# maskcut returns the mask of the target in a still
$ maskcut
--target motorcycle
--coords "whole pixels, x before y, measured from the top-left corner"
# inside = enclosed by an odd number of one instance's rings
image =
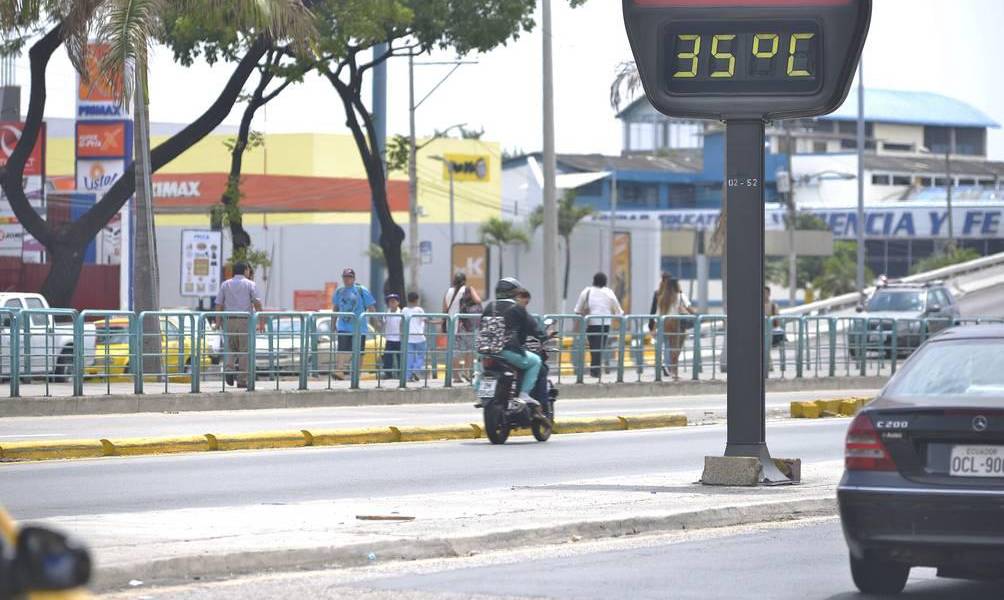
[[[91,572],[91,560],[88,552],[82,545],[60,533],[39,527],[29,527],[19,528],[5,511],[0,506],[0,599],[55,600],[88,600],[93,597],[82,587],[89,581]]]
[[[547,362],[549,353],[558,351],[556,337],[551,333],[543,339],[528,336],[524,350],[537,354],[542,360],[541,378],[544,382],[545,391],[536,397],[550,422],[545,422],[535,418],[531,406],[512,402],[519,394],[520,373],[499,356],[482,356],[481,361],[481,375],[475,390],[478,400],[474,407],[482,409],[486,434],[492,444],[505,444],[513,429],[530,428],[535,439],[541,442],[547,441],[552,433],[555,411],[554,406],[558,396],[558,391],[551,380],[547,378]],[[553,324],[548,319],[545,323],[545,330]]]

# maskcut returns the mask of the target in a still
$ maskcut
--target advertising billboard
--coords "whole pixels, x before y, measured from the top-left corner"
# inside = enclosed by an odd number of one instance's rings
[[[215,297],[219,291],[223,248],[221,231],[196,230],[183,230],[182,234],[181,253],[181,295],[185,297]]]
[[[451,275],[459,271],[465,273],[467,278],[467,284],[477,291],[483,299],[490,298],[490,289],[489,248],[484,244],[473,244],[463,243],[452,245]]]
[[[0,167],[5,166],[8,160],[21,138],[24,123],[15,121],[0,121]],[[25,165],[24,176],[44,176],[44,163],[46,135],[46,128],[43,122],[38,139]]]
[[[77,123],[76,152],[77,158],[126,158],[131,154],[129,144],[131,134],[129,121],[88,122],[81,121]]]

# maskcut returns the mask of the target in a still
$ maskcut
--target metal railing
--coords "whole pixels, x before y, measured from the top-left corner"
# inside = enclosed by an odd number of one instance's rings
[[[437,387],[467,385],[475,376],[478,314],[411,313],[266,312],[255,313],[168,311],[145,312],[0,309],[0,376],[10,397],[26,396],[220,392],[263,389],[284,390]],[[719,380],[727,373],[726,338],[727,317],[720,315],[675,316],[655,315],[591,316],[559,314],[537,316],[539,324],[548,320],[558,340],[548,362],[551,377],[560,384]],[[1001,323],[1002,319],[896,319],[855,316],[806,316],[782,315],[765,320],[765,375],[769,378],[819,378],[894,374],[910,354],[929,337],[954,324]]]

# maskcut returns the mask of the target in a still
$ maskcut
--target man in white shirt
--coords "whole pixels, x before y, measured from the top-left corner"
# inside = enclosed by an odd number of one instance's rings
[[[613,290],[607,287],[607,276],[601,272],[594,275],[593,285],[585,288],[580,295],[575,307],[575,313],[586,317],[586,333],[591,355],[591,375],[597,378],[601,377],[601,368],[603,352],[609,335],[611,321],[610,317],[625,314]]]

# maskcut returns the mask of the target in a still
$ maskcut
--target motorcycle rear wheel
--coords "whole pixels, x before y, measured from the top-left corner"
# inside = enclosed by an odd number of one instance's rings
[[[546,442],[551,436],[553,427],[540,421],[534,420],[531,426],[532,432],[535,439],[540,442]],[[544,411],[553,423],[554,415],[554,403],[549,401],[545,405]]]
[[[484,406],[483,412],[484,418],[485,431],[488,438],[492,444],[505,444],[510,434],[510,427],[506,422],[503,408],[495,401]]]

